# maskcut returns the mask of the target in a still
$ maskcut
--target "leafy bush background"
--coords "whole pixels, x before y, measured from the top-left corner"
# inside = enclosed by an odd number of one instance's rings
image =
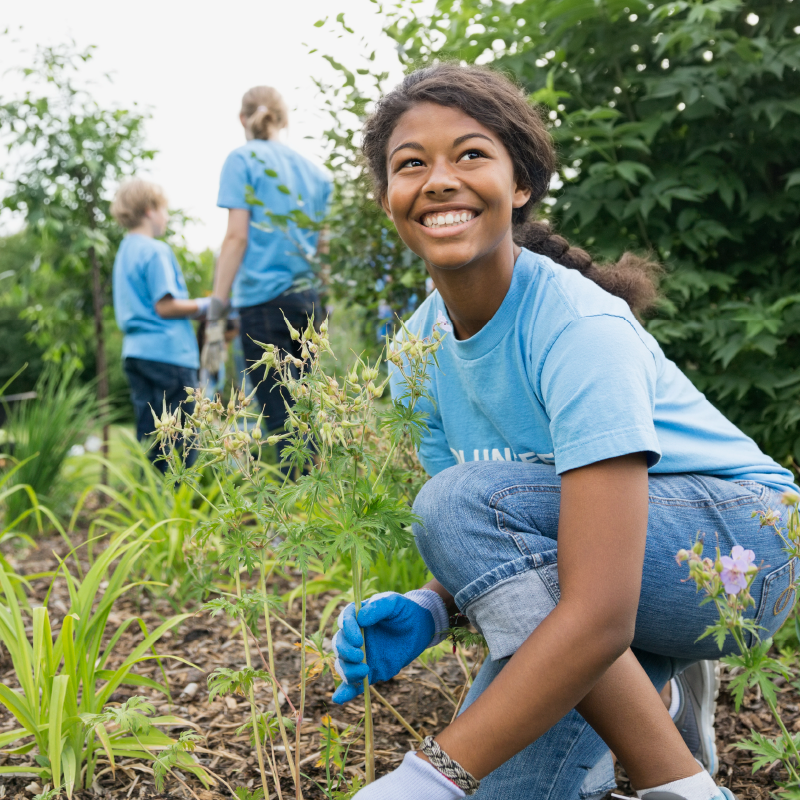
[[[669,355],[728,417],[783,463],[800,460],[800,284],[797,222],[800,214],[800,3],[792,1],[635,2],[631,0],[526,0],[516,3],[439,0],[432,18],[415,18],[413,1],[390,9],[387,27],[408,70],[443,59],[492,64],[513,76],[548,113],[562,163],[550,202],[542,210],[568,238],[591,249],[597,257],[613,260],[628,248],[653,255],[669,267],[662,309],[647,325]],[[349,217],[343,212],[332,263],[349,282],[336,285],[342,297],[375,307],[380,299],[401,311],[412,295],[424,296],[422,265],[401,252],[380,211],[354,202]],[[338,105],[361,117],[374,94],[352,71]],[[334,136],[334,165],[355,164],[354,123],[346,135]],[[345,208],[353,181],[339,190]]]

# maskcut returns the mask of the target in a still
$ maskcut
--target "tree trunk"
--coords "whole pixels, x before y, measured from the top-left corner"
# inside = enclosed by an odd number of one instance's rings
[[[98,405],[103,421],[102,438],[102,450],[103,458],[107,460],[109,453],[109,414],[108,404],[109,388],[104,335],[102,282],[100,272],[100,267],[95,250],[92,246],[89,251],[92,273],[92,285],[94,320],[95,324],[96,350],[97,393]],[[108,471],[105,462],[101,469],[101,482],[105,484],[108,480]]]

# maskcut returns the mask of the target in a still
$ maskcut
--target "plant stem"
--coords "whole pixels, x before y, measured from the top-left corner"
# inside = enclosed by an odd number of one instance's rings
[[[370,687],[370,692],[374,694],[376,697],[398,721],[420,744],[423,742],[423,738],[405,719],[394,707],[387,699],[382,696],[375,687]]]
[[[249,698],[251,717],[251,722],[256,749],[257,758],[262,782],[262,787],[264,794],[264,798],[269,798],[269,792],[263,755],[258,728],[254,692],[251,684],[249,691]],[[241,622],[245,653],[246,663],[248,668],[252,668],[252,664],[247,627],[246,621],[242,617]],[[241,587],[241,580],[238,567],[235,572],[236,591],[239,598],[242,596]],[[272,774],[277,784],[277,775]]]
[[[299,779],[292,756],[292,751],[284,724],[279,701],[274,660],[274,653],[269,605],[267,601],[266,572],[265,556],[262,555],[261,570],[261,588],[264,599],[263,609],[265,621],[267,641],[267,653],[270,671],[273,677],[272,691],[280,733],[290,770],[295,786],[299,785]]]
[[[463,650],[459,645],[456,649],[456,658],[465,676],[467,683],[467,687],[471,689],[472,683],[471,671],[467,668],[465,660],[463,657]]]
[[[378,486],[383,475],[385,471],[392,459],[397,446],[396,440],[392,445],[389,452],[385,462],[373,485],[373,489]]]
[[[306,628],[307,606],[307,574],[302,572],[302,605],[301,628],[301,679],[300,688],[301,692],[300,701],[296,723],[295,756],[295,774],[299,777],[301,738],[301,729],[303,720],[306,689]],[[296,780],[296,800],[302,800],[303,796],[300,781]]]
[[[364,726],[365,750],[365,764],[366,782],[371,784],[375,779],[374,748],[374,740],[369,677],[363,678],[364,690],[365,713]],[[352,553],[354,599],[356,614],[360,611],[362,603],[362,582],[361,565],[354,547]],[[362,648],[364,655],[364,662],[366,662],[366,648],[364,643]]]
[[[278,800],[283,800],[281,788],[277,770],[275,754],[272,736],[271,732],[268,729],[266,734],[269,740],[271,755],[267,752],[267,758],[269,761],[271,770],[273,774],[277,793]],[[280,720],[280,710],[278,709],[277,715]]]
[[[796,765],[800,766],[800,755],[796,746],[794,739],[785,726],[776,706],[769,698],[764,697],[774,718],[778,724],[782,732],[786,744],[793,754],[794,754]],[[783,764],[787,771],[791,773],[792,781],[797,782],[800,778],[796,768],[791,765],[788,760],[784,760]]]

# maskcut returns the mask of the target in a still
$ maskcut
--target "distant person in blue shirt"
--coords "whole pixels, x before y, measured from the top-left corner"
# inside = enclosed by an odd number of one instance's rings
[[[322,170],[278,140],[279,133],[289,123],[285,101],[273,87],[257,86],[243,96],[240,117],[247,143],[236,149],[227,157],[221,173],[218,206],[228,209],[228,226],[219,257],[203,352],[203,367],[214,373],[224,348],[221,317],[232,288],[231,305],[239,311],[241,338],[245,359],[249,365],[261,358],[264,350],[254,342],[270,343],[300,358],[299,346],[289,336],[284,317],[296,328],[306,327],[309,316],[313,314],[318,325],[323,312],[318,295],[312,262],[321,245],[319,232],[290,222],[285,230],[272,222],[269,215],[287,215],[299,210],[315,223],[323,222],[331,190],[331,182]],[[271,431],[282,428],[286,417],[284,398],[278,390],[272,391],[275,381],[263,368],[252,373],[253,384],[258,384],[257,398],[264,411],[266,428]]]
[[[794,603],[797,565],[772,525],[761,526],[766,513],[784,530],[789,516],[783,493],[797,494],[793,476],[715,409],[662,350],[636,317],[656,300],[653,265],[628,253],[615,265],[601,266],[530,216],[546,195],[557,164],[550,134],[526,94],[497,72],[445,62],[413,73],[379,102],[364,131],[363,149],[373,180],[373,193],[408,248],[424,261],[436,288],[407,322],[410,333],[430,337],[436,328],[447,331],[431,372],[420,460],[431,477],[415,499],[415,540],[434,580],[406,594],[383,593],[342,611],[333,645],[342,682],[333,700],[347,703],[369,683],[388,680],[429,646],[442,640],[456,612],[464,613],[486,640],[489,652],[457,718],[386,776],[360,790],[353,800],[454,800],[473,793],[477,800],[597,800],[616,788],[611,753],[622,763],[638,797],[644,800],[731,800],[733,794],[712,779],[719,763],[714,738],[715,659],[721,651],[706,628],[719,620],[713,603],[704,604],[676,554],[704,535],[707,556],[734,554],[740,571],[755,557],[751,606],[745,613],[766,640],[786,620]],[[737,653],[736,643],[728,636],[721,652]]]
[[[168,222],[167,200],[158,186],[143,180],[131,180],[120,187],[112,205],[112,215],[128,231],[119,248],[113,268],[113,298],[116,320],[124,334],[123,349],[124,370],[130,385],[136,420],[137,438],[142,442],[155,429],[151,409],[160,417],[165,402],[168,409],[175,410],[186,398],[185,388],[198,386],[199,351],[194,329],[190,319],[203,317],[211,298],[190,298],[179,264],[169,246],[158,238],[165,234]],[[166,472],[166,464],[158,447],[149,447],[148,454],[160,471]],[[189,452],[186,461],[193,461],[197,453]]]

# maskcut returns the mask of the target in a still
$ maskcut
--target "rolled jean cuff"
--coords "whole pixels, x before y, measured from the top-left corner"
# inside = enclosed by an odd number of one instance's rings
[[[484,574],[456,594],[455,603],[468,617],[473,625],[486,639],[492,660],[496,661],[511,656],[556,606],[560,598],[558,578],[556,550],[526,556],[503,564]]]

